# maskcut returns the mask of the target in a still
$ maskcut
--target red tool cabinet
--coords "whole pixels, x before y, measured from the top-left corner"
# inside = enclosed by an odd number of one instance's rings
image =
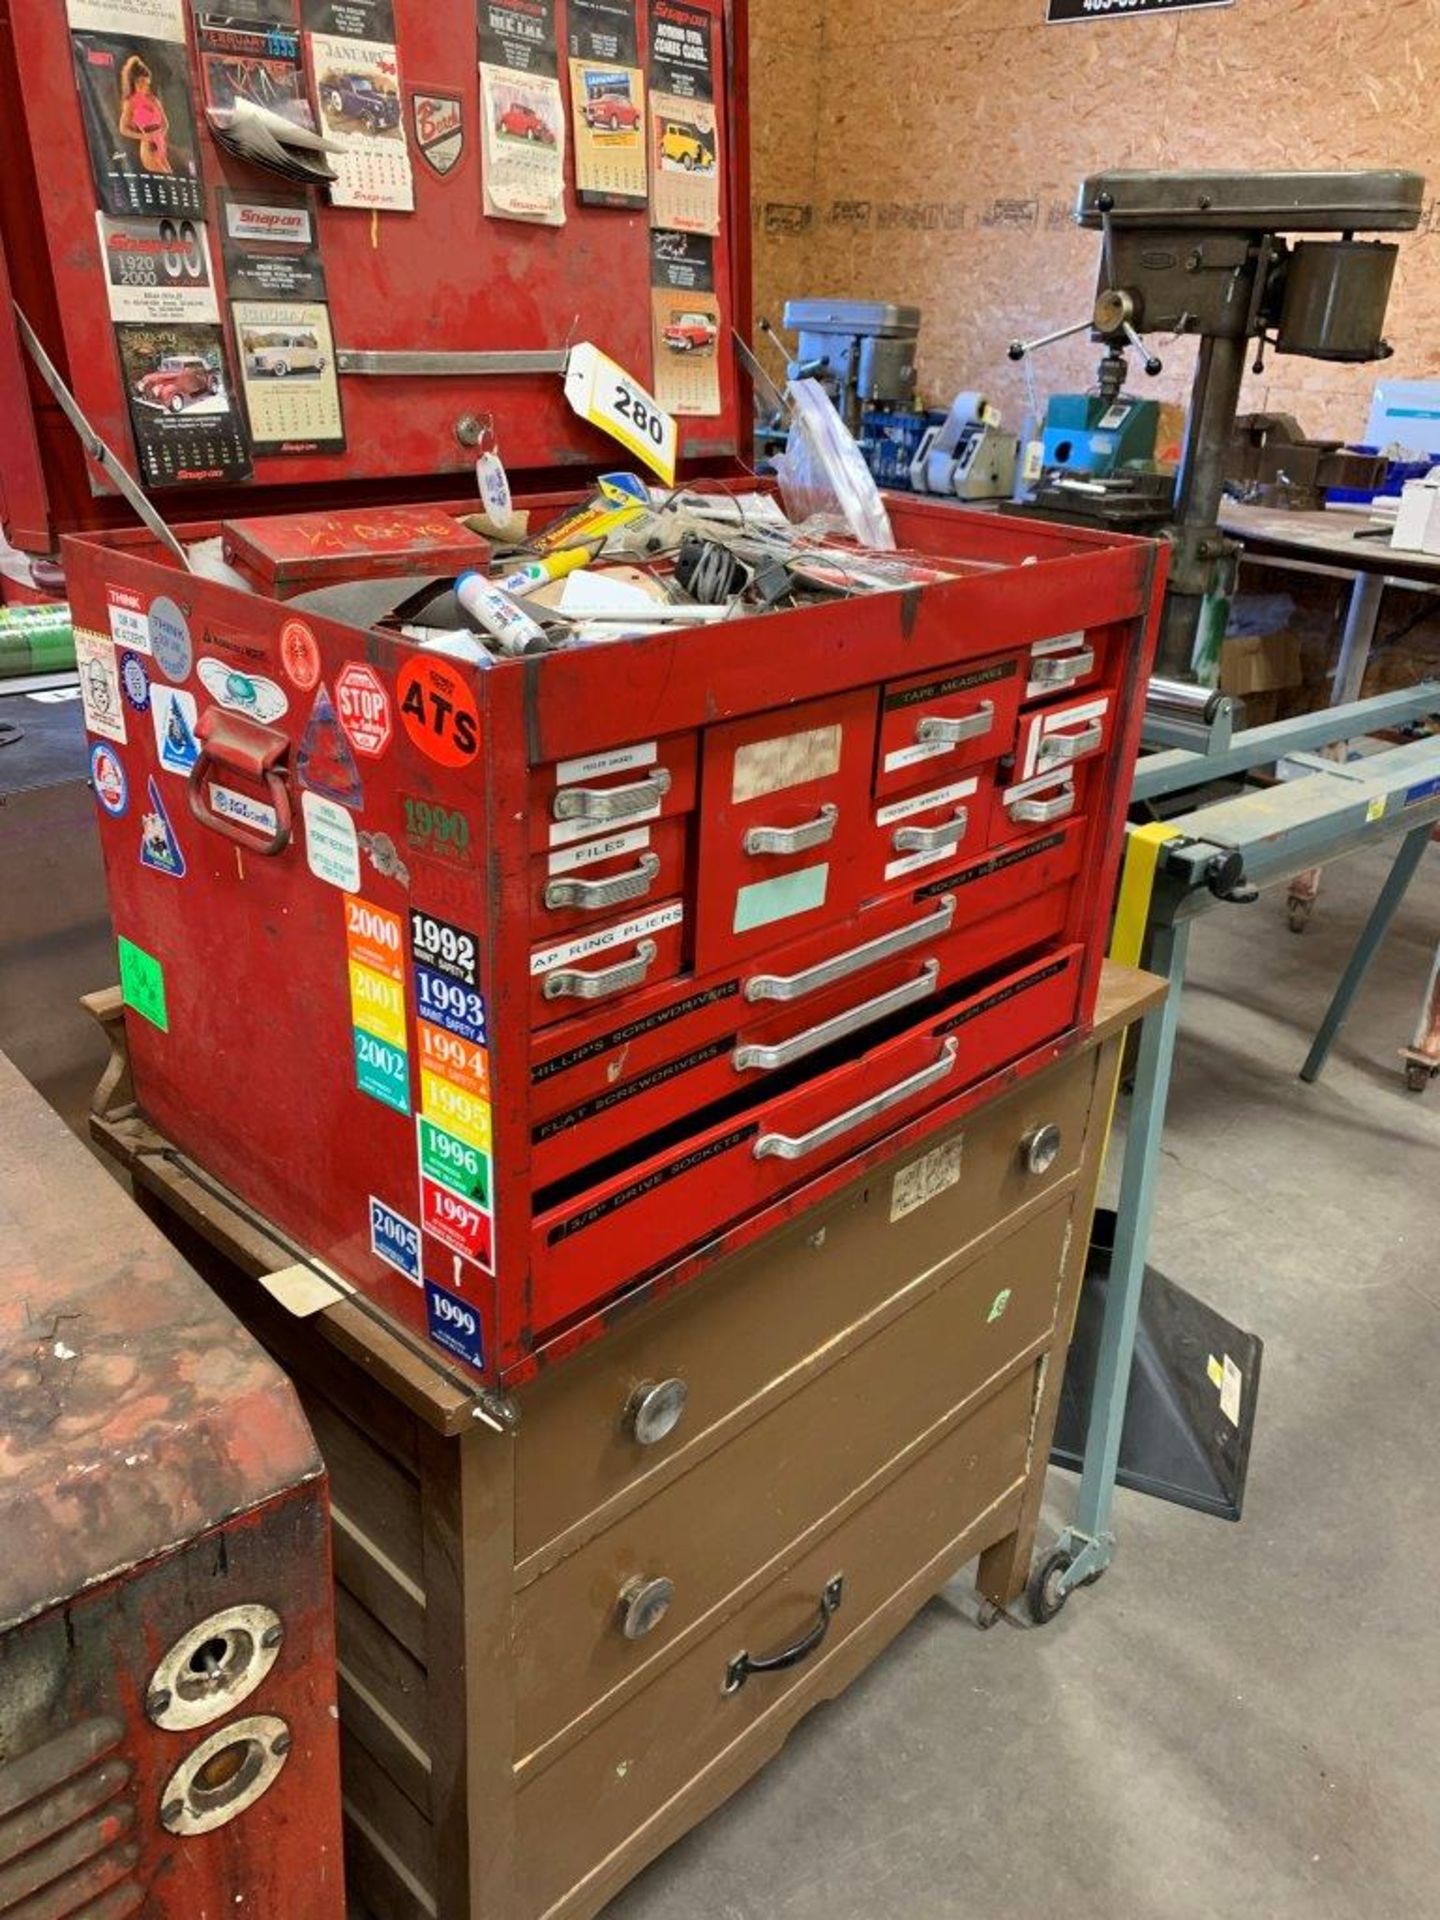
[[[1073,1045],[1093,1007],[1164,566],[1156,544],[894,499],[897,540],[949,576],[932,584],[477,669],[292,603],[319,579],[454,571],[468,539],[449,516],[471,510],[475,429],[495,439],[536,528],[589,476],[624,457],[565,407],[558,377],[431,368],[371,378],[365,355],[551,349],[586,338],[653,383],[647,211],[565,200],[566,225],[550,229],[483,217],[473,9],[395,0],[395,33],[404,90],[452,88],[468,135],[443,177],[413,155],[414,213],[373,213],[310,201],[336,341],[347,450],[256,455],[249,485],[155,495],[187,542],[217,535],[251,591],[188,572],[89,479],[78,445],[34,382],[36,438],[6,452],[7,530],[37,550],[61,533],[81,654],[114,650],[115,714],[92,744],[138,1101],[188,1159],[404,1324],[437,1365],[508,1385],[601,1330],[616,1311],[699,1270]],[[5,263],[17,297],[99,432],[134,462],[95,231],[95,201],[59,0],[35,0],[0,35]],[[744,6],[696,0],[709,24],[725,172],[713,259],[721,327],[718,413],[679,419],[681,475],[714,486],[740,474],[747,405],[726,339],[749,328]],[[267,185],[211,143],[201,117],[198,142],[207,220],[217,237],[229,192]],[[15,337],[0,325],[0,393],[23,382]]]

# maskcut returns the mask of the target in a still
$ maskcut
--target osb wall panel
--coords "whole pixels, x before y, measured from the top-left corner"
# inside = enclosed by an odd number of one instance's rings
[[[1047,27],[1042,0],[949,0],[913,7],[873,0],[751,0],[756,311],[777,322],[787,296],[830,293],[917,303],[923,310],[920,368],[925,399],[942,405],[961,387],[981,387],[1018,423],[1026,401],[1025,376],[1004,357],[1007,342],[1083,318],[1095,292],[1100,242],[1071,223],[1077,182],[1088,172],[1114,167],[1408,167],[1440,177],[1433,102],[1440,69],[1440,0],[1238,0],[1228,8]],[[1272,357],[1263,376],[1248,380],[1245,407],[1294,412],[1309,433],[1359,437],[1378,370]],[[1440,202],[1432,198],[1421,233],[1404,238],[1389,326],[1398,353],[1385,371],[1412,377],[1440,376]],[[1040,393],[1089,386],[1098,356],[1085,338],[1048,350],[1034,367]],[[1160,342],[1166,373],[1152,384],[1136,367],[1131,388],[1183,402],[1193,366],[1193,346]]]

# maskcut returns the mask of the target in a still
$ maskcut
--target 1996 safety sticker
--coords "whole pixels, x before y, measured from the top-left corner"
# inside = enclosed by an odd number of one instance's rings
[[[425,1283],[428,1328],[431,1340],[479,1369],[484,1363],[482,1334],[479,1313],[475,1307],[428,1279]]]

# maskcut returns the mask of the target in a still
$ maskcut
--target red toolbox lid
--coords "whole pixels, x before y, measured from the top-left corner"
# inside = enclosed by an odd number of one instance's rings
[[[0,458],[1,508],[10,540],[33,551],[53,551],[63,531],[128,524],[133,515],[84,455],[77,437],[28,365],[10,316],[5,281],[91,423],[133,473],[147,471],[134,424],[136,394],[162,358],[185,359],[183,325],[150,327],[120,281],[159,244],[182,281],[194,268],[220,317],[229,382],[240,390],[241,317],[232,238],[244,218],[284,197],[287,222],[300,208],[319,258],[329,334],[280,343],[247,327],[244,348],[264,379],[285,355],[290,394],[333,352],[344,433],[255,446],[244,481],[223,449],[208,471],[231,477],[150,487],[162,515],[174,525],[425,497],[455,501],[469,489],[478,447],[494,442],[519,492],[635,462],[567,406],[559,371],[499,371],[476,355],[561,356],[572,343],[591,341],[650,390],[676,348],[665,341],[650,207],[581,200],[574,181],[579,142],[625,137],[584,106],[584,61],[571,70],[569,34],[585,24],[584,0],[536,0],[526,11],[553,20],[565,146],[562,226],[488,214],[475,7],[392,0],[399,123],[387,137],[408,162],[414,211],[331,205],[332,189],[298,187],[223,150],[207,125],[205,84],[219,71],[197,45],[197,13],[175,0],[187,44],[121,46],[122,33],[73,32],[64,0],[35,0],[8,10],[9,36],[0,41],[0,401],[30,389],[35,426],[8,435]],[[655,33],[709,36],[720,231],[712,239],[719,411],[679,418],[679,464],[687,474],[736,472],[748,439],[748,403],[730,344],[732,326],[748,337],[750,324],[745,0],[636,0],[637,67],[648,72],[647,144],[652,181],[661,179],[661,146],[674,121],[656,113]],[[189,142],[201,183],[191,211],[174,211],[160,241],[131,208],[99,218],[103,195],[92,160],[97,118],[113,110],[138,53],[168,114],[167,160],[187,178]],[[296,17],[304,91],[316,103],[334,48],[310,27],[327,9],[316,0],[276,0],[272,13]],[[206,399],[182,366],[150,382],[139,419]],[[236,425],[254,442],[253,380]],[[665,160],[666,177],[691,182],[695,169]],[[81,6],[81,22],[125,9]],[[397,374],[393,354],[416,356]]]

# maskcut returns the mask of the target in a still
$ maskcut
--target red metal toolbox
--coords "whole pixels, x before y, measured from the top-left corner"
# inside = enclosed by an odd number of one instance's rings
[[[1076,1043],[1092,1012],[1164,568],[1157,544],[893,499],[896,541],[942,576],[922,584],[482,667],[410,646],[360,603],[309,605],[316,583],[372,588],[450,577],[468,552],[477,448],[498,448],[534,532],[623,455],[567,407],[558,374],[500,361],[591,340],[643,382],[658,383],[650,209],[580,197],[567,176],[561,226],[486,216],[472,10],[395,0],[413,212],[304,203],[333,328],[345,446],[255,446],[250,480],[155,495],[186,544],[209,542],[210,573],[190,572],[97,481],[48,400],[36,401],[36,436],[5,456],[10,537],[42,550],[60,529],[102,780],[99,808],[139,1106],[188,1159],[404,1324],[437,1365],[507,1385],[604,1328],[618,1306],[673,1285]],[[0,226],[16,295],[95,426],[134,465],[141,463],[107,289],[63,0],[35,0],[2,40]],[[744,5],[687,0],[726,130],[712,258],[719,342],[749,331]],[[715,411],[678,417],[679,472],[693,486],[739,484],[749,412],[734,358],[718,350]],[[210,262],[232,363],[239,347],[226,221],[265,181],[214,145],[201,113],[194,131]],[[453,91],[462,135],[446,169],[430,166],[408,110],[432,85]],[[0,324],[0,395],[26,383],[14,337]]]

